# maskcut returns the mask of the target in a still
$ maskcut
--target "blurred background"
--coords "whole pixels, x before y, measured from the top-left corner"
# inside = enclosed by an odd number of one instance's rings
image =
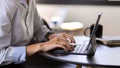
[[[120,37],[120,0],[36,0],[36,4],[39,15],[45,19],[48,23],[48,24],[52,29],[54,31],[59,33],[60,32],[65,32],[70,33],[70,34],[75,36],[78,35],[83,35],[83,30],[84,32],[85,28],[89,27],[91,24],[96,23],[97,18],[99,13],[103,13],[99,23],[103,25],[103,35],[107,36],[116,35],[114,36],[119,35]],[[29,61],[26,62],[30,65],[31,65],[30,68],[32,68],[33,65],[34,67],[35,68],[40,68],[40,65],[43,68],[76,68],[76,65],[74,64],[67,63],[55,61],[50,59],[43,56],[37,55],[35,55],[31,57]]]
[[[74,35],[82,35],[82,30],[83,32],[84,28],[88,27],[92,24],[96,22],[98,14],[101,12],[103,12],[100,22],[103,26],[103,35],[120,35],[120,29],[119,31],[120,27],[120,0],[36,0],[37,4],[38,13],[47,21],[51,28],[55,29],[59,32],[69,32]],[[62,23],[73,23],[71,24],[75,23],[77,25],[74,25],[64,26],[67,25]],[[61,25],[61,24],[63,24],[63,28]],[[62,31],[61,28],[61,26],[62,27]],[[68,28],[73,28],[71,29]],[[65,27],[67,28],[64,28]]]

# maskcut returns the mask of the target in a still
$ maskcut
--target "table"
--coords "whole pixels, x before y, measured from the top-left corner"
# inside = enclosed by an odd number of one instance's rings
[[[99,44],[97,44],[97,49],[95,55],[91,58],[87,58],[87,56],[83,55],[61,55],[57,56],[49,53],[47,52],[43,53],[39,53],[39,54],[51,59],[56,60],[57,60],[69,63],[78,64],[76,65],[90,66],[94,67],[95,66],[113,67],[113,66],[118,67],[120,66],[120,52],[119,54],[120,50],[120,47],[109,47],[105,45]],[[84,36],[76,36],[74,37],[76,41],[76,43],[81,43],[82,41],[82,39],[86,39],[86,37]]]

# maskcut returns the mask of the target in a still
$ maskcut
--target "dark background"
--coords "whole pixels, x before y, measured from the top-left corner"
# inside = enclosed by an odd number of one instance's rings
[[[120,5],[120,1],[116,1],[112,0],[114,1],[102,0],[35,0],[38,2],[36,3],[45,4],[78,4],[76,5],[86,4],[99,5]]]

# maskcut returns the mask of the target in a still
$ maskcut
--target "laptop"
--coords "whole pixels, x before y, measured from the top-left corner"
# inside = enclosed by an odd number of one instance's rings
[[[96,43],[96,39],[95,35],[99,22],[99,21],[101,17],[102,13],[101,12],[98,16],[97,20],[91,34],[89,40],[85,40],[82,44],[80,42],[80,45],[76,45],[73,51],[68,51],[60,50],[58,49],[57,51],[57,49],[52,52],[54,54],[68,54],[81,55],[94,56],[97,46]]]

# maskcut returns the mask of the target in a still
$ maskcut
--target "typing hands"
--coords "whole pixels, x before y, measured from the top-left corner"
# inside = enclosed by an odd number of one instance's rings
[[[65,50],[66,51],[70,51],[74,50],[74,46],[70,46],[72,45],[68,43],[75,43],[75,41],[73,37],[72,36],[65,33],[61,33],[59,34],[53,34],[49,35],[49,41],[40,43],[33,44],[26,47],[27,54],[25,55],[30,56],[40,51],[45,51],[43,52],[48,51],[55,49],[56,48],[61,48]]]
[[[72,36],[65,33],[61,33],[59,34],[51,34],[49,37],[50,40],[42,44],[44,45],[41,45],[42,51],[47,51],[51,50],[55,48],[61,48],[65,50],[66,51],[71,51],[75,48],[68,43],[75,43],[75,41],[73,37]]]

